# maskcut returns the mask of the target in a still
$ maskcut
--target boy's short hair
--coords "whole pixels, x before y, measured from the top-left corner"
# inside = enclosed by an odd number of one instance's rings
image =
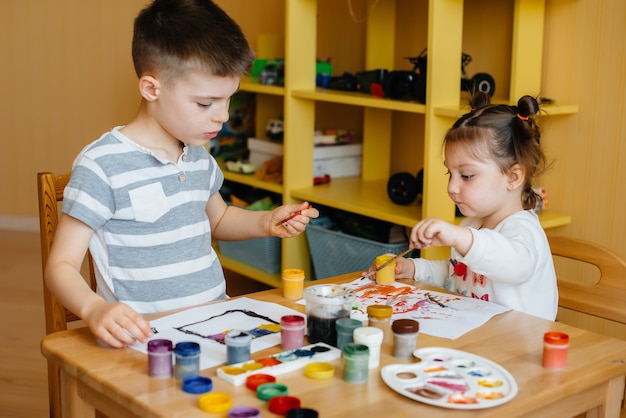
[[[135,69],[138,77],[150,72],[157,72],[167,79],[189,69],[196,69],[208,72],[214,75],[226,77],[245,75],[250,69],[254,59],[254,55],[239,25],[211,0],[155,0],[143,9],[135,19],[132,52]]]

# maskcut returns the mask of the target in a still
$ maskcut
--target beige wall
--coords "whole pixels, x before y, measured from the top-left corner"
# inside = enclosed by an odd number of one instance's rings
[[[3,132],[0,171],[3,182],[0,216],[36,217],[35,172],[46,170],[60,172],[68,169],[74,157],[82,147],[115,125],[125,124],[134,116],[138,100],[130,55],[132,19],[148,0],[1,0],[0,5],[0,121]],[[626,3],[622,0],[546,0],[547,17],[544,55],[543,94],[561,102],[579,104],[580,112],[576,115],[545,118],[543,142],[556,165],[540,182],[548,188],[551,209],[572,215],[574,223],[555,232],[596,241],[626,257],[626,187],[623,182],[626,175],[626,92],[626,28]],[[220,1],[239,21],[254,46],[258,33],[270,33],[282,24],[283,13],[271,13],[274,6],[283,4],[281,0],[264,0],[262,9],[271,15],[259,21],[251,0]],[[476,51],[470,73],[489,70],[480,67],[481,52]],[[466,0],[466,8],[488,7],[489,0]],[[494,25],[476,36],[490,39],[489,29],[502,27],[501,21],[493,21]]]

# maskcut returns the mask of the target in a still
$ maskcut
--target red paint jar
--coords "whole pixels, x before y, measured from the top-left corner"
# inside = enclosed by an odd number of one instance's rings
[[[569,337],[567,334],[560,332],[548,332],[544,334],[543,363],[544,368],[560,370],[566,368],[569,343]]]
[[[304,336],[305,318],[298,315],[286,315],[281,317],[280,323],[281,329],[281,346],[283,350],[290,350],[299,348],[304,345]]]

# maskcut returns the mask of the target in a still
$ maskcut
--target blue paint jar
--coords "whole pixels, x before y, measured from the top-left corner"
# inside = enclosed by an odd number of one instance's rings
[[[346,344],[354,342],[353,333],[356,328],[362,327],[362,322],[358,320],[350,318],[338,318],[335,324],[337,333],[337,348],[342,349]]]
[[[232,330],[227,333],[225,337],[225,342],[227,349],[227,363],[230,364],[242,363],[250,360],[251,345],[252,337],[249,332],[238,330]]]
[[[175,355],[175,378],[182,381],[185,377],[199,375],[200,369],[200,347],[198,343],[194,342],[180,342],[176,344],[174,351]]]

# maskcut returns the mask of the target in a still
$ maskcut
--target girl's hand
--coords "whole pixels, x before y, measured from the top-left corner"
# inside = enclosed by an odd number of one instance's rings
[[[473,243],[473,236],[471,232],[468,228],[458,226],[436,218],[425,218],[414,226],[410,235],[410,239],[416,248],[425,248],[431,246],[447,246],[454,247],[460,254],[465,255]]]
[[[402,279],[407,278],[414,279],[415,267],[414,263],[410,260],[403,257],[399,257],[396,261],[395,274],[395,279]],[[366,272],[362,272],[362,276],[364,276],[376,269],[375,260],[370,266]],[[373,274],[373,275],[369,277],[371,280],[375,281],[377,275]],[[395,256],[395,254],[385,254],[383,255]]]
[[[271,221],[272,223],[271,227],[272,235],[283,238],[293,237],[303,232],[311,219],[319,217],[319,211],[306,202],[300,204],[284,205],[277,208],[272,211]]]
[[[99,338],[112,347],[117,348],[121,348],[128,345],[133,345],[138,341],[144,344],[153,334],[149,322],[126,304],[119,302],[109,302],[102,300],[93,305],[86,313],[83,318],[94,335]]]

